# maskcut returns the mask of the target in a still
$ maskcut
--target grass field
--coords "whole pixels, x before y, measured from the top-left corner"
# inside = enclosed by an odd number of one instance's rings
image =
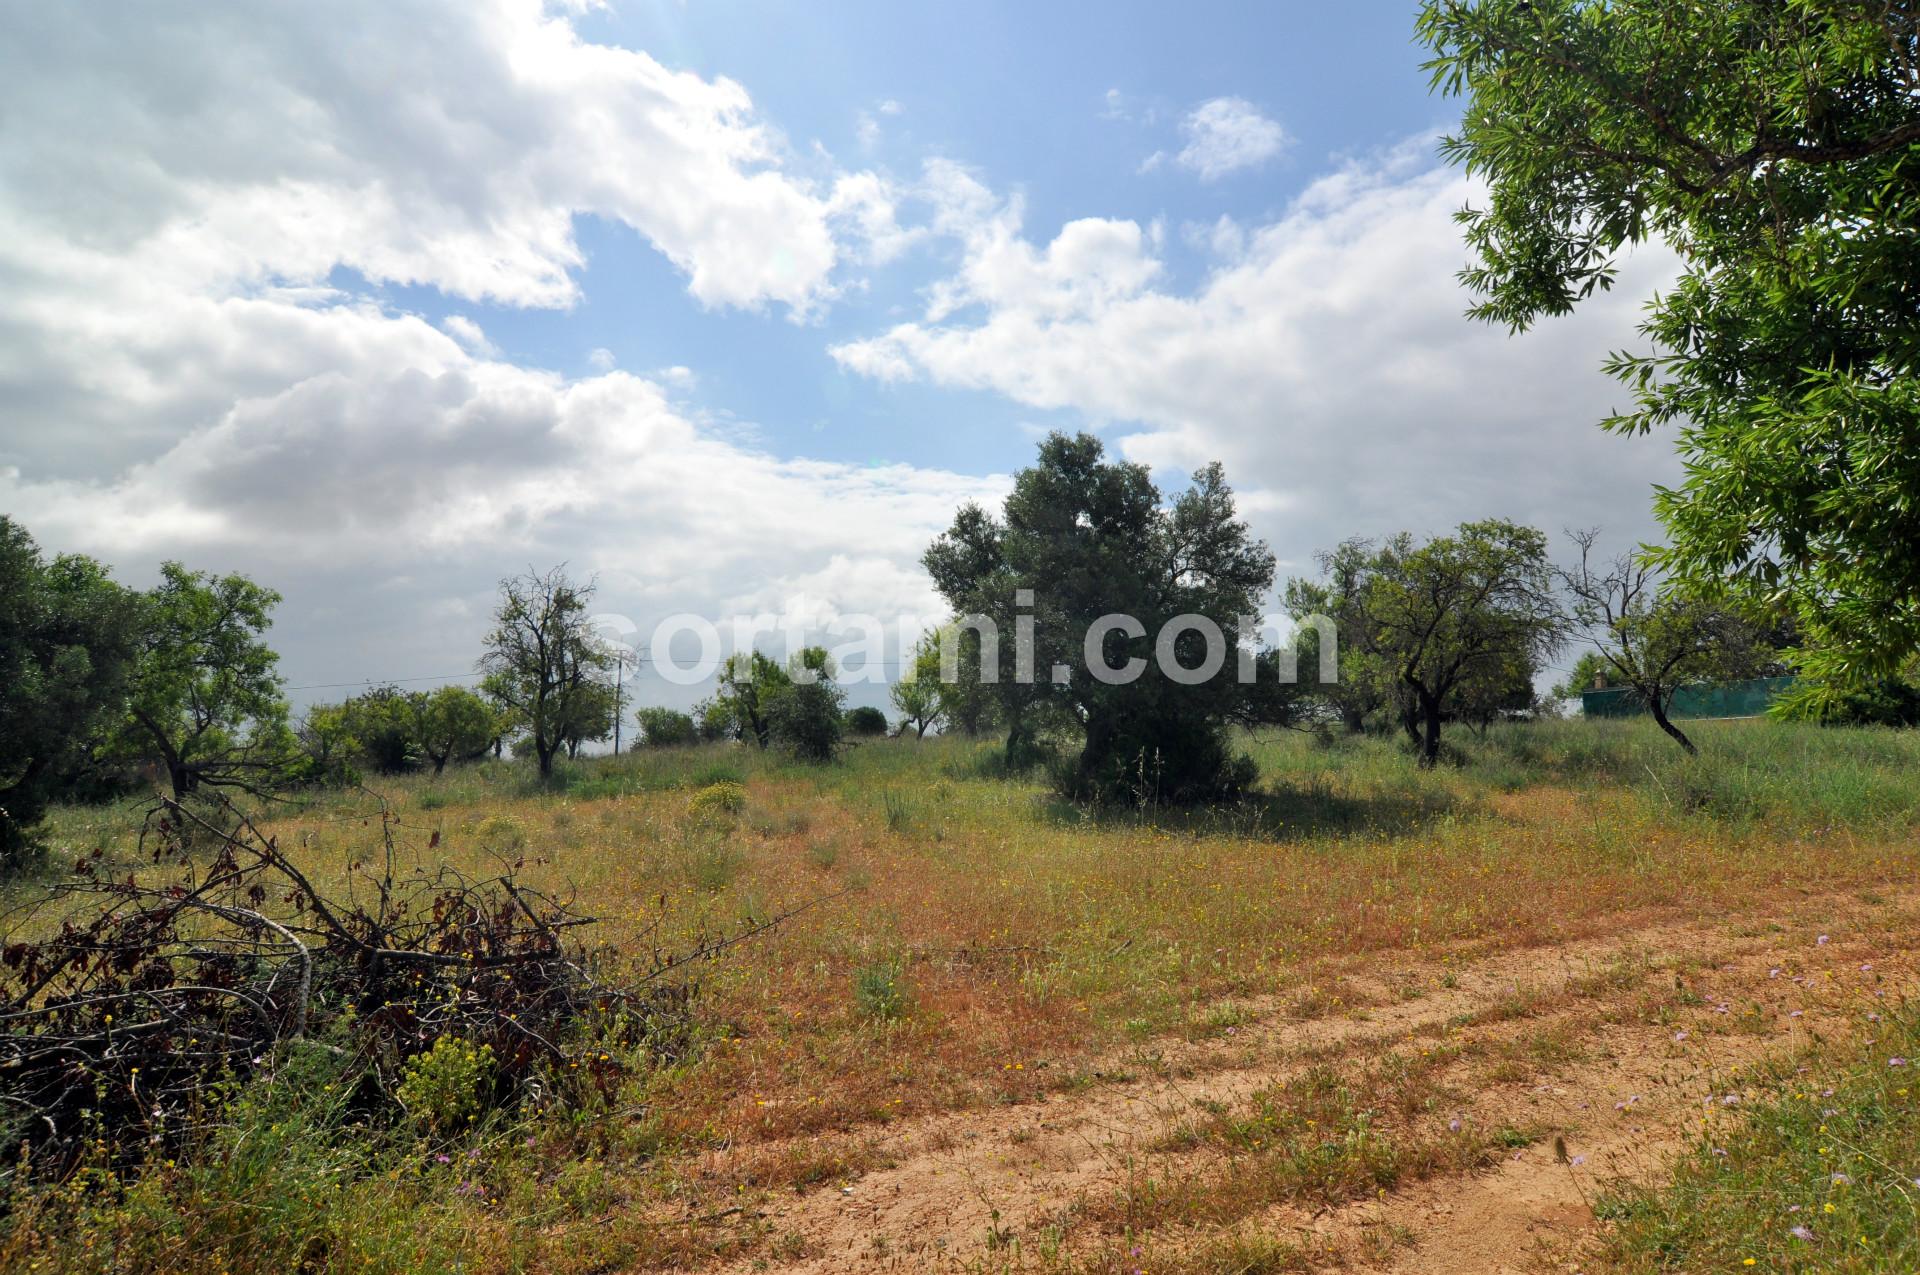
[[[221,1154],[80,1177],[52,1196],[18,1190],[3,1256],[8,1270],[612,1270],[676,1267],[1123,1270],[1264,1271],[1369,1263],[1455,1270],[1426,1204],[1447,1191],[1450,1214],[1522,1168],[1569,1214],[1537,1256],[1623,1270],[1717,1269],[1728,1254],[1774,1269],[1911,1269],[1916,1137],[1881,1046],[1859,1046],[1909,986],[1920,738],[1734,722],[1700,727],[1701,759],[1685,759],[1648,724],[1574,721],[1459,733],[1454,764],[1422,773],[1396,741],[1283,735],[1248,742],[1263,772],[1259,797],[1227,811],[1088,813],[995,772],[993,746],[961,740],[875,741],[831,767],[805,767],[734,746],[637,753],[569,765],[550,788],[510,762],[379,783],[411,855],[473,866],[524,855],[536,881],[577,892],[616,964],[648,928],[674,944],[802,907],[774,930],[701,969],[697,1040],[680,1057],[648,1059],[600,1108],[492,1123],[453,1146],[363,1145],[337,1135],[325,1060],[295,1060],[224,1123]],[[1805,1054],[1833,1073],[1860,1146],[1905,1178],[1846,1224],[1870,1236],[1839,1266],[1815,1266],[1787,1222],[1751,1253],[1726,1240],[1755,1224],[1734,1167],[1761,1164],[1782,1211],[1823,1161],[1760,1119],[1750,1141],[1684,1158],[1701,1131],[1694,1088],[1742,1087],[1741,1112],[1807,1088],[1780,1060]],[[272,815],[272,831],[316,879],[336,878],[379,837],[376,797],[344,793]],[[1580,1155],[1600,1118],[1584,1108],[1541,1108],[1541,1091],[1641,1074],[1675,1092],[1672,1111],[1624,1133],[1611,1169]],[[61,811],[55,844],[131,862],[141,812],[134,806]],[[1828,930],[1801,970],[1775,951]]]

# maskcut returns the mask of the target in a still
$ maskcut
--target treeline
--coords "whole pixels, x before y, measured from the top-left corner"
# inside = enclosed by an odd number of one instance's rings
[[[1557,712],[1558,697],[1535,694],[1554,658],[1571,647],[1585,649],[1563,694],[1586,689],[1597,679],[1632,691],[1676,745],[1692,753],[1696,745],[1668,714],[1682,686],[1794,673],[1809,656],[1793,612],[1696,581],[1668,581],[1645,552],[1600,556],[1597,531],[1571,532],[1571,562],[1556,563],[1542,531],[1501,520],[1468,521],[1447,535],[1350,540],[1318,556],[1319,575],[1290,579],[1281,592],[1300,636],[1286,649],[1244,629],[1275,582],[1275,559],[1239,519],[1219,465],[1196,472],[1188,491],[1166,502],[1143,466],[1108,460],[1098,439],[1055,434],[1041,446],[1038,464],[1020,473],[1000,515],[967,505],[922,559],[956,616],[987,618],[1002,636],[1031,623],[1034,650],[1023,658],[1002,641],[988,657],[976,632],[958,623],[924,641],[894,699],[905,727],[1003,732],[1009,768],[1047,764],[1064,795],[1098,801],[1187,802],[1234,796],[1251,780],[1251,764],[1231,750],[1233,726],[1404,733],[1422,766],[1441,761],[1446,728]],[[1842,689],[1810,681],[1775,704],[1776,713],[1843,724],[1920,722],[1920,669],[1910,657],[1901,675]],[[1204,619],[1228,654],[1228,668],[1189,682],[1164,670],[1204,668],[1211,655],[1192,618]],[[1320,643],[1337,640],[1337,680],[1319,679]],[[958,685],[937,678],[943,649],[964,670]],[[1101,674],[1131,665],[1143,673],[1125,681]],[[1116,612],[1138,623],[1111,628]],[[1234,659],[1256,676],[1235,676]]]

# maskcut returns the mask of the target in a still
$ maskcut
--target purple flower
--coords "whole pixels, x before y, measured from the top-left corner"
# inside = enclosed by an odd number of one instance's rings
[[[1790,1229],[1789,1234],[1798,1239],[1805,1241],[1811,1241],[1813,1238],[1812,1230],[1804,1225],[1796,1225]]]
[[[1829,940],[1829,936],[1824,934],[1817,936],[1816,943],[1819,946],[1824,946],[1828,944]]]
[[[1689,1033],[1685,1030],[1679,1030],[1674,1033],[1672,1039],[1676,1042],[1685,1041],[1688,1037]]]
[[[1903,1067],[1907,1065],[1907,1060],[1903,1057],[1897,1056],[1889,1059],[1889,1067]]]
[[[442,1153],[435,1156],[436,1162],[444,1164],[450,1163],[450,1156],[444,1153]]]

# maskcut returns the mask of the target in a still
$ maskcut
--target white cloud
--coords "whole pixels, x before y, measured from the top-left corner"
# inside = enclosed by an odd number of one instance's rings
[[[1174,159],[1205,181],[1213,181],[1233,173],[1258,166],[1277,156],[1290,140],[1280,124],[1266,117],[1253,103],[1238,97],[1219,97],[1200,104],[1187,115],[1181,126],[1186,143]],[[1147,162],[1156,163],[1158,155]]]
[[[678,366],[647,379],[616,371],[611,350],[586,356],[596,375],[576,380],[506,362],[479,323],[462,313],[435,323],[376,304],[360,280],[416,285],[493,306],[569,306],[578,295],[574,218],[592,214],[628,224],[680,267],[697,302],[813,313],[845,285],[843,267],[895,255],[912,241],[884,179],[796,162],[738,84],[670,70],[643,53],[584,42],[557,8],[532,0],[356,0],[333,6],[195,5],[192,12],[108,0],[85,6],[0,8],[0,483],[0,504],[52,548],[96,552],[135,583],[170,556],[210,569],[247,571],[287,595],[275,636],[296,676],[386,677],[459,671],[473,656],[497,576],[562,560],[603,579],[603,605],[643,620],[668,610],[710,610],[773,579],[860,589],[860,603],[919,609],[929,587],[911,564],[960,500],[996,490],[993,481],[909,468],[876,469],[776,458],[669,404],[696,379]]]
[[[1612,438],[1595,427],[1624,392],[1597,369],[1605,350],[1634,344],[1639,301],[1672,274],[1672,260],[1655,252],[1630,265],[1620,287],[1579,314],[1516,338],[1462,316],[1468,299],[1453,276],[1466,254],[1450,215],[1476,192],[1458,173],[1433,167],[1423,144],[1315,181],[1283,216],[1267,225],[1198,227],[1220,260],[1192,291],[1171,290],[1149,235],[1131,221],[1070,221],[1044,248],[1022,235],[1019,200],[1000,200],[963,174],[949,177],[955,193],[943,228],[966,246],[959,272],[931,292],[923,318],[832,350],[843,366],[877,379],[992,390],[1033,408],[1075,410],[1109,429],[1126,455],[1181,472],[1218,458],[1241,486],[1262,491],[1248,509],[1285,558],[1299,561],[1351,534],[1437,530],[1469,517],[1508,515],[1548,528],[1605,524],[1622,537],[1650,535],[1649,484],[1677,476],[1669,442]]]
[[[588,365],[597,371],[604,372],[613,370],[618,364],[618,359],[612,350],[604,347],[597,347],[589,351],[587,358]]]
[[[479,324],[462,315],[449,315],[440,323],[443,329],[471,353],[488,357],[497,356],[499,352]]]

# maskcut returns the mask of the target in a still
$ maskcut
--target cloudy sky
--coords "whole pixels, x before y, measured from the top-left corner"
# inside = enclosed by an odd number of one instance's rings
[[[1551,529],[1602,524],[1622,546],[1650,535],[1649,486],[1676,474],[1670,439],[1617,440],[1593,424],[1623,396],[1597,369],[1604,351],[1626,345],[1665,262],[1630,262],[1622,288],[1579,315],[1517,338],[1464,319],[1455,211],[1475,192],[1433,152],[1455,106],[1428,96],[1408,3],[997,3],[960,6],[719,0],[341,0],[313,3],[93,1],[0,7],[0,504],[51,549],[90,551],[139,584],[165,559],[250,574],[285,594],[274,636],[297,701],[340,695],[333,683],[440,678],[470,670],[499,576],[565,560],[645,633],[670,612],[931,613],[937,605],[915,559],[962,499],[995,499],[1047,429],[1091,429],[1174,488],[1194,466],[1218,458],[1288,572],[1343,538],[1503,514]]]

